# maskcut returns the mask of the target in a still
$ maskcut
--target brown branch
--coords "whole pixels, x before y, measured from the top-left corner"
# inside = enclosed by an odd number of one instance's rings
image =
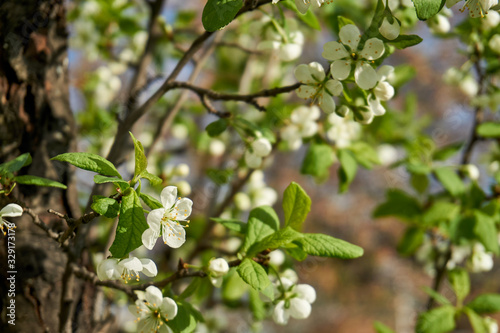
[[[24,210],[32,219],[33,223],[47,234],[47,236],[58,242],[59,242],[59,239],[60,235],[56,232],[47,226],[34,211],[30,208],[25,207]],[[63,244],[65,243],[60,243],[60,246],[65,249],[67,249],[67,245]]]

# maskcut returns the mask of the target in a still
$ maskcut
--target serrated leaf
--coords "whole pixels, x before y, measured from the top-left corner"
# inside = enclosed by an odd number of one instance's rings
[[[116,177],[111,177],[100,175],[99,174],[94,176],[94,181],[96,184],[113,183],[120,184],[124,187],[126,188],[130,187],[130,184],[126,181],[122,179],[120,179]]]
[[[357,172],[357,163],[355,159],[349,151],[345,150],[340,150],[338,154],[339,161],[340,163],[340,167],[338,171],[339,175],[340,184],[339,188],[339,192],[341,193],[345,192],[348,188],[350,184],[354,179]]]
[[[159,185],[164,181],[159,177],[157,177],[157,176],[150,173],[146,170],[144,170],[140,175],[140,177],[148,180],[152,185],[157,186],[155,185]]]
[[[474,231],[477,237],[481,242],[484,246],[486,250],[490,251],[498,255],[500,254],[500,250],[497,236],[498,232],[495,224],[495,220],[491,217],[475,209],[474,214],[475,220]]]
[[[163,207],[163,206],[160,201],[159,201],[155,198],[147,194],[141,192],[139,196],[143,200],[146,205],[152,209],[164,208]]]
[[[363,255],[363,249],[360,247],[339,239],[323,234],[303,234],[303,237],[294,242],[299,244],[303,251],[310,255],[335,258],[350,259],[359,257]]]
[[[457,197],[462,196],[465,192],[465,186],[463,182],[460,178],[455,171],[448,167],[435,168],[434,172],[437,178],[443,186],[452,196]]]
[[[207,125],[206,130],[209,136],[211,137],[215,137],[221,134],[227,129],[228,123],[227,119],[222,118],[218,120]]]
[[[308,253],[304,252],[300,246],[295,246],[293,247],[288,247],[286,248],[286,252],[296,260],[298,261],[302,261],[306,259],[308,255],[306,254]]]
[[[268,236],[262,240],[254,244],[249,248],[247,252],[247,256],[252,256],[258,253],[267,249],[274,250],[286,245],[302,237],[302,234],[296,231],[290,227],[287,227]]]
[[[221,224],[228,229],[231,230],[244,234],[246,233],[247,229],[247,223],[234,219],[233,219],[212,218],[210,219]]]
[[[455,307],[447,305],[441,307],[424,312],[420,314],[417,320],[416,328],[416,332],[423,333],[443,333],[452,331],[455,327],[455,322],[454,318],[455,312]]]
[[[52,187],[56,188],[67,189],[67,186],[61,183],[49,179],[31,175],[21,175],[23,176],[18,176],[14,177],[14,181],[20,184],[26,185],[30,185],[46,187]]]
[[[23,167],[30,165],[32,161],[31,157],[29,153],[25,153],[21,155],[12,160],[2,164],[0,164],[0,173],[8,172],[9,173],[13,173],[19,170]]]
[[[238,267],[237,271],[240,277],[249,285],[253,288],[258,291],[263,290],[271,283],[268,276],[264,269],[258,264],[249,258],[245,258]]]
[[[130,188],[127,193],[122,197],[122,201],[120,209],[120,214],[114,241],[110,249],[110,251],[115,258],[121,258],[127,255],[132,251],[142,245],[142,234],[148,227],[144,214],[144,212],[137,193]]]
[[[442,305],[448,305],[452,304],[450,302],[446,297],[432,289],[426,286],[422,288],[427,294],[439,304]]]
[[[481,317],[475,312],[472,309],[465,307],[464,310],[474,331],[474,333],[488,333],[490,332],[489,328],[487,324],[482,317]]]
[[[469,275],[466,270],[460,269],[455,269],[448,272],[448,279],[459,301],[463,301],[470,291],[470,282]]]
[[[204,8],[202,15],[202,22],[204,27],[206,31],[212,32],[222,28],[229,24],[235,17],[243,5],[243,0],[208,0]]]
[[[397,247],[399,253],[404,256],[409,256],[413,254],[420,246],[423,242],[425,233],[423,229],[415,227],[410,227],[406,229],[405,233],[402,238]]]
[[[309,148],[305,157],[303,161],[300,173],[313,176],[320,180],[328,179],[329,173],[329,168],[334,162],[333,152],[331,146],[321,143],[322,144],[312,143]]]
[[[107,176],[115,176],[121,179],[123,179],[119,173],[111,162],[102,157],[98,155],[89,153],[80,152],[78,153],[66,153],[55,156],[50,160],[55,160],[63,162],[67,162],[81,169],[91,171]]]
[[[285,189],[282,203],[284,212],[285,220],[285,226],[289,226],[296,230],[301,231],[304,222],[311,208],[311,199],[298,183],[293,182]]]
[[[421,20],[426,20],[432,17],[438,13],[442,8],[447,0],[412,0],[416,10],[417,17]]]
[[[98,196],[93,196],[93,202],[91,208],[96,212],[108,218],[115,218],[118,214],[120,210],[120,204],[114,199],[108,197]]]
[[[278,217],[275,212],[271,207],[267,206],[262,206],[254,209],[250,212],[249,217],[247,231],[242,249],[243,252],[245,252],[255,243],[263,239],[271,234],[275,232],[279,229],[279,221]]]
[[[467,304],[467,307],[470,308],[479,314],[490,314],[500,312],[500,294],[482,294],[477,297]]]

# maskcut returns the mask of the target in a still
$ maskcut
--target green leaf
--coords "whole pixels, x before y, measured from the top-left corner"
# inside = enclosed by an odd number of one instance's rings
[[[475,209],[474,214],[475,220],[474,231],[477,237],[481,242],[484,245],[485,249],[499,255],[500,253],[499,245],[497,236],[498,232],[495,225],[495,220],[491,217]]]
[[[350,19],[340,15],[338,16],[337,16],[339,28],[339,32],[344,26],[349,25],[355,25],[356,27],[356,23],[354,22]]]
[[[188,286],[183,291],[178,297],[179,300],[183,300],[190,297],[191,296],[195,293],[201,284],[202,280],[201,278],[194,278]]]
[[[285,220],[285,226],[289,226],[296,230],[301,231],[304,222],[311,208],[311,199],[298,183],[293,182],[285,189],[282,203],[284,212]]]
[[[465,187],[462,181],[455,171],[448,167],[441,167],[434,170],[436,176],[443,186],[452,196],[457,197],[462,196],[465,192]]]
[[[250,212],[249,217],[247,231],[243,244],[242,251],[245,252],[254,244],[275,232],[279,229],[279,221],[278,217],[275,212],[271,207],[267,206],[262,206],[254,209]]]
[[[91,208],[96,212],[108,218],[115,218],[118,214],[120,210],[120,204],[114,199],[102,196],[93,196],[93,202]]]
[[[148,180],[152,185],[157,186],[155,185],[159,185],[164,181],[159,177],[157,177],[157,176],[150,173],[146,170],[144,170],[140,175],[140,177]]]
[[[29,153],[25,153],[21,155],[12,160],[2,164],[0,164],[0,173],[6,173],[4,172],[13,173],[19,170],[23,167],[30,165],[32,161],[32,159]]]
[[[264,302],[260,299],[259,292],[253,289],[252,288],[249,292],[249,304],[254,320],[259,321],[260,321],[266,318],[266,311]]]
[[[115,176],[122,179],[121,175],[119,173],[111,162],[102,157],[98,155],[89,153],[80,152],[78,153],[66,153],[55,156],[50,160],[55,160],[63,162],[67,162],[81,169],[95,172],[103,175],[110,176]]]
[[[379,321],[375,321],[374,324],[374,328],[376,332],[377,333],[394,333],[394,331],[387,326],[380,322]]]
[[[243,5],[243,0],[208,0],[204,8],[202,15],[202,22],[204,27],[207,31],[212,32],[222,28],[229,24],[235,17]]]
[[[238,267],[237,271],[240,277],[249,285],[253,288],[258,291],[265,289],[270,283],[269,277],[263,268],[258,264],[249,258],[245,258]]]
[[[414,46],[420,44],[423,40],[422,38],[417,35],[399,35],[396,39],[388,41],[386,41],[399,49],[403,49]]]
[[[201,313],[197,310],[190,304],[187,302],[177,301],[178,311],[176,316],[172,319],[167,322],[167,325],[176,333],[190,333],[195,331],[198,322],[203,320]]]
[[[231,230],[244,234],[246,233],[247,229],[247,223],[234,219],[233,219],[212,218],[210,219],[221,224],[228,229]]]
[[[441,307],[424,312],[420,314],[417,320],[416,328],[416,332],[423,333],[443,333],[452,331],[455,327],[455,321],[454,317],[455,313],[455,307],[447,305]]]
[[[432,158],[437,161],[444,161],[450,158],[454,155],[459,152],[463,145],[463,144],[464,143],[461,142],[453,144],[441,148],[434,152]]]
[[[302,237],[302,234],[296,231],[290,227],[287,227],[268,236],[261,241],[253,244],[247,252],[247,256],[252,256],[258,253],[267,249],[273,250],[284,246]]]
[[[416,11],[417,17],[421,20],[426,20],[432,17],[438,13],[442,8],[447,0],[412,0],[414,4]]]
[[[426,175],[413,173],[412,172],[410,181],[413,188],[419,192],[417,193],[423,194],[427,189],[429,185],[429,177]]]
[[[303,251],[301,247],[299,246],[295,246],[293,247],[288,247],[286,248],[286,252],[291,256],[298,261],[302,261],[306,259],[307,257],[307,253]]]
[[[492,122],[484,122],[477,127],[477,134],[485,138],[496,138],[500,137],[500,123]]]
[[[227,129],[228,123],[227,119],[223,118],[209,124],[206,128],[207,134],[211,137],[215,137],[221,134]]]
[[[464,310],[469,319],[469,321],[474,331],[474,333],[489,333],[490,331],[488,326],[484,319],[471,309],[465,307]]]
[[[353,180],[357,172],[357,163],[355,159],[349,151],[345,150],[340,150],[338,153],[338,157],[341,165],[338,171],[339,175],[340,184],[339,191],[342,193],[346,191]]]
[[[159,201],[155,198],[147,194],[141,192],[139,196],[143,200],[146,205],[152,209],[156,209],[163,208],[163,206],[160,201]]]
[[[48,187],[52,187],[64,189],[67,189],[67,186],[59,182],[44,178],[36,176],[30,175],[21,175],[23,176],[18,176],[14,178],[14,181],[20,184],[29,185]]]
[[[363,255],[363,250],[362,248],[342,240],[323,234],[303,234],[303,237],[294,242],[300,245],[304,252],[310,255],[345,259],[350,259],[359,257]]]
[[[450,302],[446,297],[432,289],[426,286],[422,288],[424,289],[423,290],[439,304],[442,305],[448,305],[452,304]]]
[[[467,304],[467,307],[473,310],[477,313],[482,314],[490,314],[500,312],[500,294],[482,294],[477,297]]]
[[[131,132],[129,132],[129,133],[132,138],[134,144],[135,160],[135,165],[134,178],[138,176],[141,176],[144,171],[146,171],[146,170],[148,163],[145,154],[144,149],[140,141],[137,140]]]
[[[299,12],[293,0],[283,0],[285,1],[280,1],[279,4],[283,5],[287,8],[295,12],[296,13],[298,18],[313,29],[320,30],[321,28],[320,23],[315,14],[314,11],[310,10],[303,14]]]
[[[470,291],[470,283],[469,274],[463,269],[455,269],[448,272],[448,279],[456,295],[459,302],[462,302],[469,293]]]
[[[300,173],[313,176],[321,180],[328,178],[329,174],[329,168],[334,162],[333,152],[331,146],[321,143],[322,144],[312,143],[309,148],[305,157],[303,161]]]
[[[351,144],[349,149],[353,153],[354,157],[358,163],[366,169],[370,169],[374,166],[380,164],[380,162],[377,151],[373,147],[366,143],[362,141]]]
[[[443,201],[437,201],[432,204],[432,206],[423,214],[422,221],[426,226],[436,226],[442,222],[449,221],[454,218],[459,214],[460,210],[460,206],[454,203]]]
[[[137,248],[142,245],[142,241],[141,237],[143,233],[148,227],[140,200],[135,190],[129,189],[123,197],[120,210],[120,215],[114,241],[110,249],[110,251],[115,258],[120,258],[124,257]]]
[[[413,254],[420,246],[423,242],[425,233],[423,229],[416,227],[407,227],[406,231],[398,245],[397,249],[400,254],[404,256],[409,256]]]
[[[389,216],[395,216],[407,221],[411,222],[418,218],[422,212],[421,206],[417,200],[409,195],[403,191],[395,189],[391,189],[386,194],[386,201],[377,207],[373,213],[373,217],[377,218]]]
[[[110,177],[104,176],[98,174],[94,176],[94,182],[97,184],[110,183],[114,183],[118,184],[119,183],[126,188],[130,187],[130,184],[126,181],[125,180],[114,177]]]

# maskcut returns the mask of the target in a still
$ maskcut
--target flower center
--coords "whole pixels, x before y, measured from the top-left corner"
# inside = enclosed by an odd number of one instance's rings
[[[139,275],[136,271],[125,268],[122,273],[121,276],[125,283],[128,283],[134,276],[137,282],[138,280],[139,282]]]

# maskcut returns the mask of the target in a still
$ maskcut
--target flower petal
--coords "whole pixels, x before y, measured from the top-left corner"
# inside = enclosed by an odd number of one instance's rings
[[[350,47],[352,52],[356,52],[361,36],[359,29],[354,25],[350,24],[343,26],[340,30],[339,34],[340,40],[341,43]]]
[[[143,267],[141,262],[138,258],[134,257],[130,257],[122,260],[118,263],[118,266],[122,267],[122,268],[137,272],[138,272],[142,271]]]
[[[106,259],[100,262],[97,268],[97,273],[98,277],[101,281],[108,280],[114,280],[120,278],[120,272],[117,270],[118,266],[118,259],[110,258],[111,259]]]
[[[299,58],[302,53],[302,45],[289,43],[290,44],[283,44],[279,50],[279,58],[284,61],[291,61],[296,59]]]
[[[153,277],[157,275],[158,271],[157,272],[157,267],[153,260],[149,259],[145,258],[147,259],[140,259],[140,261],[142,265],[142,273],[149,277]]]
[[[317,86],[303,85],[296,90],[296,93],[299,98],[307,99],[311,98],[316,94],[317,90]]]
[[[145,293],[145,298],[146,302],[150,303],[153,307],[157,308],[161,306],[163,302],[163,295],[161,291],[158,287],[152,286],[150,286],[146,288]]]
[[[324,93],[326,94],[322,94],[318,99],[318,104],[324,112],[328,113],[332,113],[335,112],[336,105],[334,100],[333,97],[328,94]]]
[[[310,73],[311,76],[315,81],[320,82],[324,80],[325,76],[324,68],[323,67],[320,63],[316,62],[311,62],[308,66]]]
[[[142,238],[142,242],[145,247],[150,250],[152,250],[159,236],[159,232],[155,232],[152,228],[148,228],[148,229],[144,231],[141,238]]]
[[[331,65],[331,74],[334,79],[338,80],[342,80],[346,79],[349,75],[351,71],[351,60],[335,60]]]
[[[163,206],[167,209],[171,208],[175,203],[177,199],[177,187],[173,186],[166,186],[162,191],[160,196],[160,200]]]
[[[377,73],[379,81],[383,81],[388,79],[390,75],[394,72],[394,67],[389,65],[382,65],[377,71]]]
[[[343,91],[343,86],[341,82],[337,80],[333,79],[334,80],[328,80],[325,85],[325,88],[329,94],[335,96],[339,96]]]
[[[155,230],[154,231],[159,233],[161,224],[162,223],[162,219],[165,214],[166,210],[162,208],[157,209],[153,210],[148,214],[147,218],[147,222],[151,229]]]
[[[377,79],[378,79],[376,71],[368,64],[364,62],[358,62],[356,65],[354,77],[355,77],[355,81],[360,88],[366,90],[372,89],[377,83]]]
[[[179,219],[177,220],[184,220],[188,218],[191,215],[193,202],[188,198],[181,198],[177,203],[175,207],[178,209],[174,209],[179,213]]]
[[[178,248],[183,244],[185,243],[186,235],[186,233],[184,227],[180,225],[177,225],[173,223],[169,222],[168,227],[163,229],[163,239],[165,243],[169,246],[173,248]],[[171,230],[166,230],[168,228]]]
[[[311,304],[316,300],[316,293],[315,289],[311,286],[306,284],[299,284],[295,286],[294,292],[298,294],[298,297],[305,300]]]
[[[369,104],[372,111],[375,116],[380,116],[385,114],[386,110],[377,98],[373,98],[370,96],[369,95],[368,100]]]
[[[308,318],[311,312],[311,307],[310,303],[303,299],[299,298],[295,297],[297,298],[292,298],[290,301],[290,308],[288,309],[290,313],[290,316],[297,319],[303,319]]]
[[[176,317],[178,310],[177,304],[176,304],[174,300],[168,297],[164,297],[161,303],[160,310],[162,316],[166,317],[170,320]]]
[[[23,213],[23,209],[20,205],[12,203],[5,206],[5,207],[0,210],[0,216],[3,217],[17,217],[22,215]]]
[[[323,58],[333,61],[343,59],[351,57],[345,48],[341,43],[335,41],[331,41],[324,44],[324,50],[322,54]]]
[[[382,41],[380,39],[376,38],[372,38],[367,40],[362,51],[361,50],[360,56],[365,59],[369,60],[373,60],[377,59],[381,57],[385,51],[384,45]]]
[[[273,320],[278,324],[283,325],[287,325],[288,321],[290,315],[285,307],[285,301],[281,300],[276,305],[273,312]]]
[[[316,81],[312,78],[309,66],[305,64],[301,64],[295,68],[294,73],[295,77],[299,82],[304,83],[313,83]]]
[[[303,123],[301,134],[302,137],[306,138],[310,137],[314,135],[318,132],[318,125],[316,122],[312,121],[308,121],[308,122]]]

